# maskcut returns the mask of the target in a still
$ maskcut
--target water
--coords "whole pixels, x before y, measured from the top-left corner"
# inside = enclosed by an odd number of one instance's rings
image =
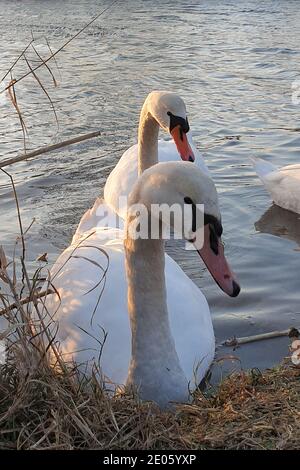
[[[58,70],[53,63],[52,68],[59,85],[56,89],[48,72],[40,70],[39,75],[55,104],[60,125],[58,130],[48,101],[31,77],[17,85],[17,97],[29,131],[29,149],[101,128],[102,137],[8,168],[15,178],[25,227],[35,218],[35,222],[28,235],[27,262],[33,262],[39,254],[48,251],[50,263],[68,243],[80,217],[102,190],[106,177],[125,149],[136,141],[139,110],[147,93],[154,89],[170,89],[181,95],[186,101],[195,142],[204,155],[220,194],[227,255],[242,284],[242,292],[237,299],[229,299],[217,287],[194,253],[184,251],[178,245],[170,244],[169,251],[204,292],[210,304],[218,343],[234,335],[241,336],[300,325],[299,289],[300,285],[300,217],[273,206],[269,197],[255,175],[248,159],[251,155],[262,156],[279,165],[299,162],[299,106],[291,104],[292,82],[300,77],[300,60],[299,3],[295,1],[210,1],[206,0],[162,1],[133,0],[122,2],[94,24],[57,56]],[[0,1],[0,28],[2,32],[0,65],[1,77],[34,33],[38,50],[44,57],[48,54],[45,35],[54,51],[109,3],[101,1]],[[288,339],[282,338],[244,346],[233,353],[240,358],[243,367],[267,367],[282,359],[288,352]],[[1,94],[0,158],[6,158],[22,151],[22,134],[17,116],[6,95]],[[0,241],[10,252],[17,230],[14,201],[7,176],[0,175]],[[24,60],[18,65],[14,76],[19,76],[27,70]],[[220,348],[218,355],[232,353],[231,349]],[[34,52],[29,52],[27,57],[34,61]]]

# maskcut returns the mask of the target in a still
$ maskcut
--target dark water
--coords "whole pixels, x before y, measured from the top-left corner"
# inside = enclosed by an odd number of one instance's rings
[[[300,284],[300,222],[298,216],[272,206],[269,197],[255,175],[248,159],[252,155],[260,155],[279,165],[299,162],[300,149],[299,116],[300,105],[292,104],[292,82],[300,77],[300,62],[299,1],[163,1],[134,0],[120,3],[71,43],[52,66],[59,86],[55,88],[47,71],[38,72],[54,102],[60,125],[58,130],[49,103],[32,78],[23,81],[16,87],[18,100],[29,131],[29,149],[101,128],[103,137],[9,168],[17,184],[24,226],[37,218],[28,236],[28,261],[34,261],[38,254],[47,251],[51,262],[67,244],[83,212],[101,192],[107,175],[127,147],[135,142],[139,111],[146,94],[153,89],[170,89],[181,95],[186,101],[195,142],[204,155],[218,187],[223,217],[227,255],[239,278],[243,291],[237,299],[229,299],[219,290],[194,254],[171,244],[169,251],[203,290],[210,304],[218,341],[234,335],[244,336],[300,324],[299,288]],[[55,50],[109,3],[101,1],[13,1],[0,1],[0,71],[2,76],[34,33],[37,50],[45,57],[48,53],[45,36]],[[6,94],[0,96],[0,158],[6,158],[22,151],[22,135],[17,117]],[[281,359],[288,351],[288,339],[278,339],[245,346],[234,353],[241,358],[243,367],[255,366],[266,367]],[[9,251],[17,232],[12,194],[7,177],[0,175],[0,241]],[[20,76],[27,68],[23,60],[16,69],[14,77]],[[35,61],[34,52],[28,52],[28,58]],[[218,354],[232,353],[228,348]]]

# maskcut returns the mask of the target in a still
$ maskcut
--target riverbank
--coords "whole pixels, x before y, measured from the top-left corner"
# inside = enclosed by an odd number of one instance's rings
[[[38,373],[31,372],[24,375],[17,373],[11,364],[1,367],[0,392],[0,449],[187,449],[297,449],[300,443],[300,369],[286,364],[265,372],[255,370],[239,373],[226,378],[217,389],[209,388],[206,393],[197,392],[192,404],[177,405],[175,412],[160,412],[155,405],[147,403],[138,403],[133,397],[123,396],[108,398],[94,379],[87,381],[79,379],[76,370],[59,375],[47,367],[41,367]]]

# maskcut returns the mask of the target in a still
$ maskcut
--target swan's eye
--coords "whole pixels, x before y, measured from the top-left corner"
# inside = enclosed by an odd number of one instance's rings
[[[196,222],[196,206],[190,197],[185,197],[184,200],[185,203],[189,205],[192,205],[192,232],[196,232],[197,225]]]
[[[170,122],[169,129],[170,133],[171,133],[173,129],[177,126],[181,127],[180,128],[181,135],[183,135],[183,133],[187,133],[189,130],[189,125],[187,117],[186,119],[185,119],[179,116],[177,116],[168,111],[167,114],[170,118]]]
[[[194,204],[191,198],[189,197],[185,197],[184,200],[185,203],[188,204]]]

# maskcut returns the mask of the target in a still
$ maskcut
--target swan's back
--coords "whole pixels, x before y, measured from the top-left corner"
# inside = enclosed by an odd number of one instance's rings
[[[300,164],[289,165],[281,168],[278,168],[268,162],[258,158],[252,159],[256,172],[270,194],[274,202],[279,206],[300,214]]]
[[[107,204],[124,219],[126,214],[125,210],[126,208],[125,202],[128,197],[131,190],[138,177],[138,145],[136,144],[126,150],[123,154],[116,166],[110,174],[105,185],[104,192],[104,199]],[[172,139],[171,141],[158,140],[158,162],[181,161],[175,144]],[[209,174],[209,171],[202,156],[193,144],[191,135],[189,135],[188,139],[194,153],[195,159],[194,165],[195,163],[204,173]],[[125,197],[124,202],[119,206],[119,197]]]
[[[263,181],[265,177],[266,177],[272,173],[272,172],[277,171],[278,168],[272,164],[271,163],[259,158],[252,157],[251,160],[253,164],[255,170],[260,179]]]
[[[97,227],[101,229],[114,227],[118,229],[123,229],[124,225],[124,221],[119,217],[103,199],[97,198],[92,208],[88,209],[84,214],[81,219],[78,225],[75,233],[72,239],[72,244],[77,243],[87,232],[91,232],[97,230]]]

